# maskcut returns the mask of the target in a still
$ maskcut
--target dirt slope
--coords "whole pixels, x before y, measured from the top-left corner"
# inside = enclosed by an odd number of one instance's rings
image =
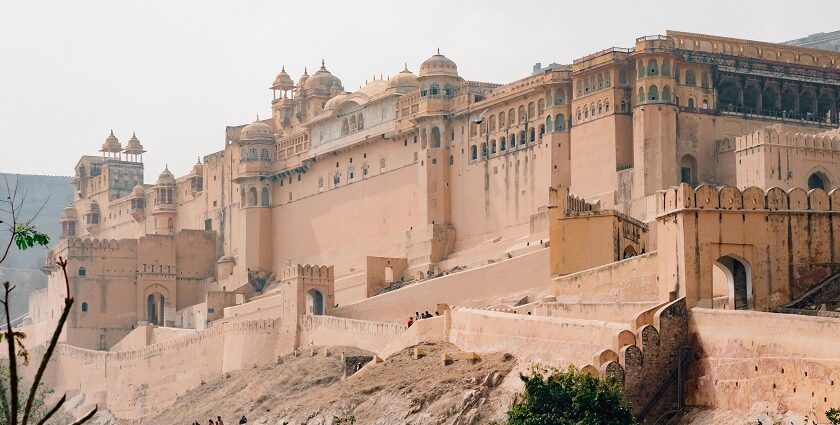
[[[121,425],[134,424],[191,424],[194,419],[205,425],[209,418],[221,415],[227,425],[235,424],[244,413],[250,424],[333,424],[334,417],[346,418],[355,417],[357,424],[485,424],[502,416],[512,401],[512,393],[498,386],[504,376],[508,375],[516,361],[500,353],[485,356],[477,363],[468,362],[455,347],[449,344],[422,345],[428,355],[418,360],[412,359],[410,348],[345,380],[341,380],[343,365],[340,358],[342,352],[349,356],[370,354],[351,347],[329,347],[330,356],[324,356],[324,348],[316,348],[316,356],[310,356],[308,350],[298,357],[288,356],[279,364],[232,372],[228,377],[209,382],[179,398],[174,405],[157,415],[138,421],[116,421],[104,414],[96,423]],[[441,359],[443,353],[451,354],[455,359],[453,364],[443,367]]]

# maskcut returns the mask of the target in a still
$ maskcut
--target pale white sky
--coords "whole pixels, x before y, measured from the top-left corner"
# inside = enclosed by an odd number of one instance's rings
[[[69,175],[81,154],[96,154],[111,128],[124,144],[135,130],[145,147],[146,183],[154,181],[166,162],[177,176],[187,173],[198,157],[223,149],[225,126],[246,123],[270,115],[270,84],[283,65],[296,81],[307,65],[314,72],[324,57],[328,69],[340,78],[347,90],[356,90],[375,74],[393,75],[401,70],[405,61],[413,72],[438,48],[457,63],[460,75],[467,79],[503,83],[527,76],[535,62],[571,63],[572,59],[612,46],[631,47],[638,36],[656,34],[672,29],[778,42],[840,28],[840,1],[651,1],[482,1],[226,1],[41,1],[0,1],[0,172]]]

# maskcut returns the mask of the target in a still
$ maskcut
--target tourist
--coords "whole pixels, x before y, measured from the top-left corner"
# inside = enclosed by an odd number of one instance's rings
[[[217,416],[217,418],[216,425],[224,425],[224,423],[220,416]]]
[[[209,425],[216,425],[214,422],[212,418],[209,420]]]
[[[239,421],[239,424],[244,424],[248,422],[247,418],[243,415]]]
[[[407,322],[407,326],[410,327],[413,325],[414,321],[412,317],[409,317]]]
[[[415,312],[415,321],[419,321],[421,318],[421,316],[419,312]]]
[[[440,313],[437,311],[435,311],[435,316],[440,316]]]
[[[433,316],[429,313],[428,309],[426,312],[425,310],[425,318],[430,318]]]

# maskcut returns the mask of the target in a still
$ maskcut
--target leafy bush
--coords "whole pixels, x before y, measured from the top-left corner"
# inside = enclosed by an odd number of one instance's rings
[[[631,425],[637,423],[628,404],[623,399],[623,391],[614,379],[603,381],[579,371],[573,365],[564,370],[537,365],[532,368],[530,375],[519,375],[526,387],[523,395],[508,412],[508,425]]]
[[[827,410],[826,412],[826,416],[832,425],[840,425],[840,409],[834,408]]]

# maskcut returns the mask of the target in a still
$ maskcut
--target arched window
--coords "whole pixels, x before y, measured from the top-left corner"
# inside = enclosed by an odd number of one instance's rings
[[[431,85],[431,89],[430,92],[431,96],[438,96],[440,93],[440,88],[438,84],[436,83],[435,83]]]
[[[515,149],[516,147],[516,145],[517,137],[515,133],[511,133],[508,138],[509,148],[510,149]]]
[[[645,75],[645,69],[644,62],[643,60],[639,60],[638,63],[638,68],[637,72],[638,72],[637,78],[643,78]]]
[[[536,105],[532,102],[531,101],[528,105],[528,112],[527,119],[529,120],[535,117],[536,117],[535,106]]]
[[[599,101],[598,104],[598,116],[599,116],[603,114],[603,105],[601,101]]]
[[[491,115],[488,120],[489,122],[489,129],[491,132],[496,130],[496,117],[495,115]]]
[[[690,97],[688,100],[688,104],[687,107],[691,109],[694,109],[695,107],[695,103],[694,99]]]
[[[707,99],[703,99],[702,104],[702,109],[706,109],[705,110],[709,109],[709,103]]]
[[[270,206],[269,193],[269,192],[268,188],[263,187],[261,193],[261,206],[266,207]]]
[[[559,114],[555,117],[554,126],[554,131],[558,132],[560,131],[564,131],[565,129],[565,118],[563,114]]]
[[[499,115],[499,121],[498,119],[499,128],[505,127],[507,123],[506,124],[506,119],[505,112],[500,112]]]
[[[662,68],[662,75],[665,76],[671,76],[671,68],[670,61],[667,57],[663,59]]]
[[[363,116],[361,112],[360,111],[357,115],[357,129],[360,129],[358,130],[364,129],[364,120]]]
[[[810,175],[807,181],[808,188],[809,190],[817,188],[822,189],[826,191],[830,191],[830,185],[829,180],[825,174],[819,171],[817,171]]]
[[[610,109],[610,104],[609,100],[605,100],[605,112],[608,113],[609,113]]]
[[[627,79],[626,72],[624,69],[620,69],[622,70],[619,70],[619,81],[620,85],[626,85],[627,83]]]
[[[490,153],[491,155],[495,155],[497,152],[497,143],[495,139],[492,139],[490,143]]]
[[[454,92],[452,87],[451,84],[448,83],[444,85],[444,96],[448,98],[453,96]]]
[[[589,110],[585,105],[583,111],[584,119],[588,119],[589,117]]]
[[[262,148],[261,150],[260,157],[260,161],[270,161],[271,159],[269,152],[270,151],[266,148]]]
[[[647,72],[648,70],[648,75],[653,76],[655,76],[659,74],[658,64],[657,60],[652,58],[648,61],[648,65]]]
[[[475,145],[471,145],[470,148],[470,159],[473,160],[477,160],[477,146]]]
[[[441,138],[440,131],[437,126],[433,127],[432,128],[431,135],[432,139],[431,146],[433,148],[440,148],[441,146]]]
[[[449,157],[449,162],[448,162],[450,166],[454,164],[454,157],[455,156],[451,155]]]
[[[530,142],[532,143],[536,141],[536,131],[534,127],[531,127],[530,130]]]
[[[638,103],[640,104],[645,103],[646,99],[645,92],[643,87],[639,87],[638,92]]]
[[[420,96],[422,97],[426,97],[428,93],[427,88],[424,83],[420,87]]]
[[[522,132],[521,130],[519,134],[520,136],[520,145],[525,145],[526,143],[526,134],[524,130]]]
[[[508,112],[508,126],[512,126],[515,122],[516,118],[515,115],[515,111],[512,107]]]
[[[595,103],[592,103],[590,106],[590,113],[593,118],[596,116]]]
[[[659,100],[659,94],[658,89],[656,85],[652,85],[649,87],[649,91],[648,98],[651,102],[655,102]]]
[[[487,159],[488,155],[487,144],[484,142],[482,142],[480,146],[481,146],[481,159]]]
[[[604,73],[605,87],[610,87],[611,85],[611,73],[612,72],[608,71]]]
[[[596,88],[596,80],[593,76],[589,76],[587,80],[588,84],[587,89],[590,91],[594,91]]]
[[[680,164],[681,168],[681,182],[693,185],[697,183],[696,177],[695,175],[697,167],[696,159],[690,155],[686,155],[682,157]]]
[[[685,84],[691,86],[696,86],[696,75],[694,69],[690,69],[686,71],[685,82]]]
[[[539,114],[541,114],[544,112],[545,108],[545,100],[543,99],[539,99],[537,103],[537,109]]]
[[[366,178],[369,174],[369,165],[366,163],[362,164],[363,178]]]
[[[578,122],[582,120],[581,112],[580,108],[577,108],[576,113],[576,118]]]
[[[81,311],[84,312],[88,312],[88,303],[86,302],[82,302],[81,305]]]
[[[526,110],[524,105],[520,105],[518,109],[518,114],[519,122],[523,124],[526,120]]]
[[[503,152],[506,150],[506,138],[503,136],[502,136],[499,141],[499,149],[502,153]]]
[[[351,115],[349,119],[349,124],[350,132],[354,132],[357,131],[357,126],[356,117],[355,115]]]
[[[554,104],[557,105],[562,105],[563,103],[563,93],[562,89],[557,89],[555,92],[554,100]]]
[[[552,118],[549,114],[546,118],[545,123],[545,127],[547,132],[551,132],[553,131],[552,127],[553,123]]]
[[[581,97],[583,94],[583,82],[582,80],[578,80],[577,85],[577,97]]]
[[[341,130],[341,134],[344,135],[348,134],[349,132],[349,128],[348,119],[346,118],[345,117],[342,121]]]
[[[709,88],[709,78],[708,73],[704,71],[701,75],[701,87],[704,88]]]
[[[668,103],[670,103],[672,99],[672,96],[670,87],[666,85],[666,86],[663,87],[662,97],[662,101]]]
[[[257,192],[256,188],[252,187],[251,187],[248,192],[248,206],[256,206],[258,202],[257,201]]]
[[[604,77],[603,73],[599,73],[597,76],[597,87],[598,89],[602,89],[604,86]]]
[[[544,135],[546,131],[546,127],[544,124],[540,124],[539,133],[539,139],[542,140],[543,136]],[[550,124],[550,121],[549,122]]]
[[[336,172],[333,177],[333,182],[334,186],[339,186],[341,182],[341,176],[340,172]]]
[[[674,77],[677,84],[679,84],[681,80],[681,70],[677,67],[675,65],[674,70]]]

